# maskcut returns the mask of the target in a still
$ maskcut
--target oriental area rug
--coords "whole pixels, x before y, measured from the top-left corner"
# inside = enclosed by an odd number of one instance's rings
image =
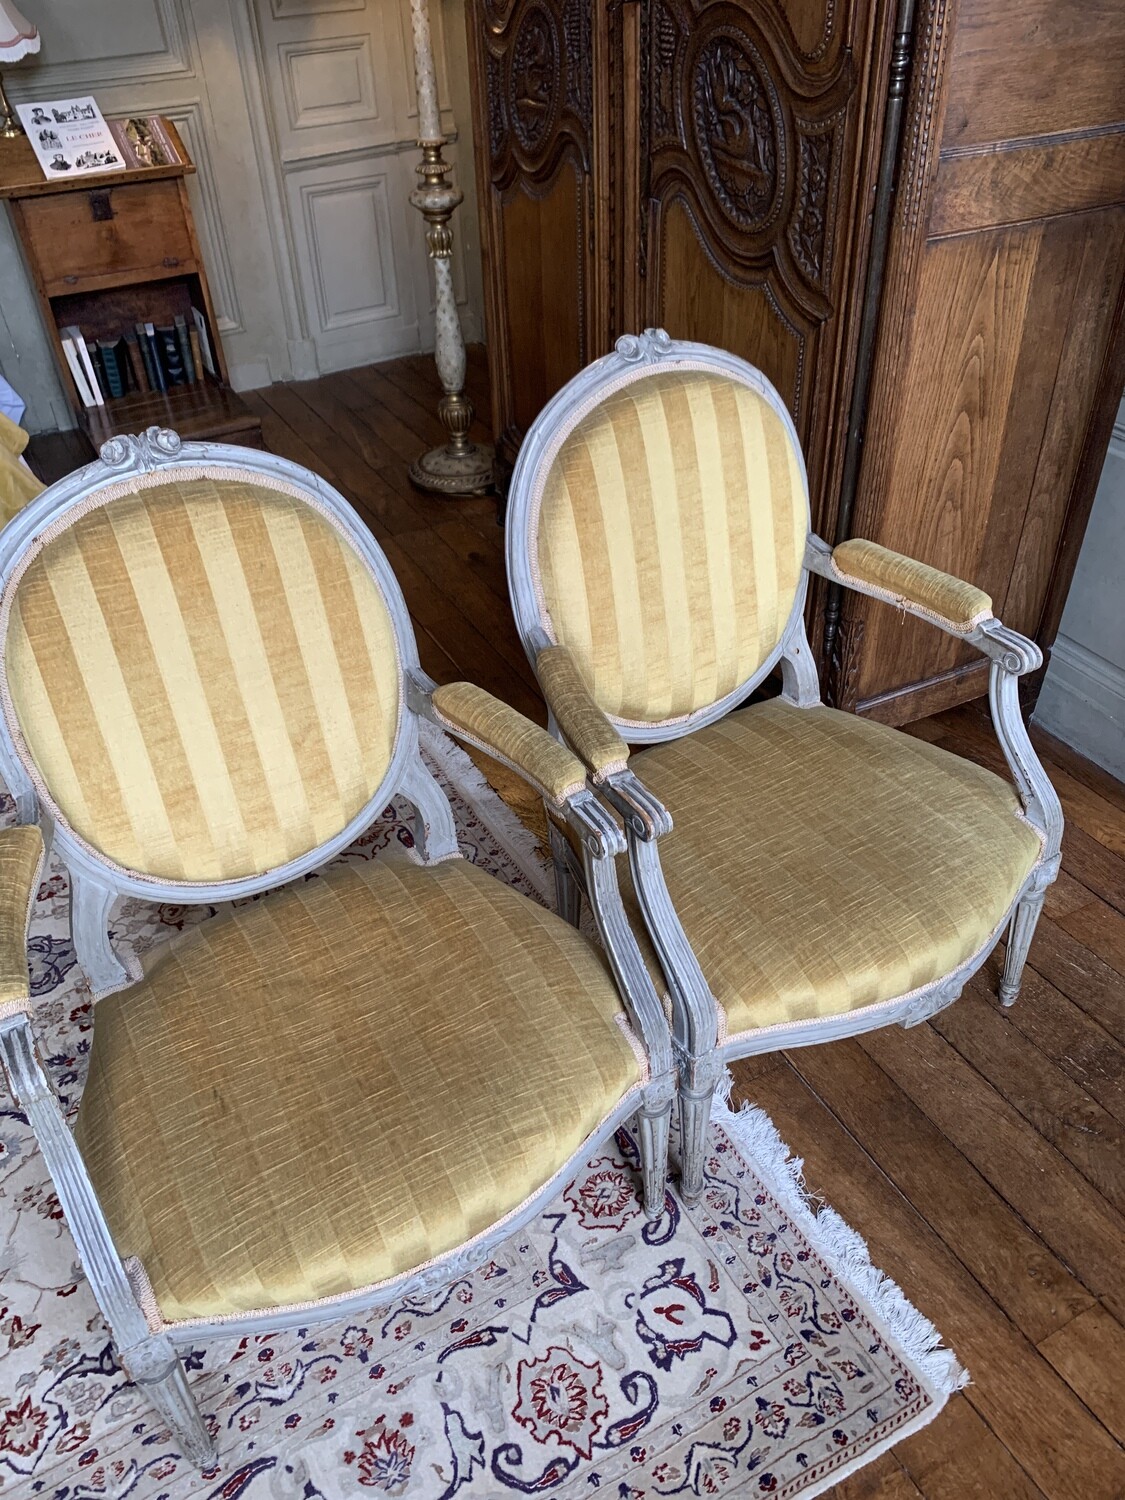
[[[425,1500],[500,1500],[504,1497],[812,1497],[933,1418],[966,1377],[933,1328],[871,1264],[862,1240],[827,1207],[814,1210],[786,1149],[763,1112],[716,1107],[704,1200],[688,1212],[671,1191],[659,1219],[645,1221],[636,1196],[636,1144],[627,1129],[590,1158],[549,1208],[503,1243],[488,1262],[435,1295],[372,1307],[362,1319],[210,1344],[185,1357],[192,1385],[218,1441],[219,1463],[203,1475],[180,1456],[169,1433],[121,1373],[26,1122],[0,1082],[0,1495],[57,1500],[326,1500],[365,1495]],[[70,1112],[80,1097],[92,1024],[88,990],[70,943],[65,872],[53,862],[35,905],[29,950],[42,1049],[53,1082]],[[461,751],[435,735],[426,740],[430,760],[452,799],[465,855],[534,898],[547,901],[548,878],[538,846]],[[140,951],[215,910],[122,903],[111,916],[116,940]],[[366,860],[411,837],[403,808],[395,805],[344,858]]]

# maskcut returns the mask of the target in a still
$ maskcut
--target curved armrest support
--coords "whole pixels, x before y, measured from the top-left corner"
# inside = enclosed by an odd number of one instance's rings
[[[581,758],[595,781],[600,784],[612,773],[623,770],[629,759],[629,747],[597,703],[582,676],[568,648],[560,645],[551,645],[541,650],[536,657],[535,670],[549,708],[566,741]]]
[[[834,582],[893,605],[954,635],[970,636],[980,624],[994,617],[991,597],[969,583],[872,542],[858,538],[850,539],[831,549],[817,537],[810,538],[806,553],[806,566]]]
[[[27,955],[27,931],[31,908],[37,892],[45,857],[45,848],[39,828],[33,825],[6,828],[0,831],[0,1021],[14,1015],[31,1013],[31,1005]]]
[[[668,891],[657,845],[660,838],[671,832],[673,825],[670,813],[634,772],[628,769],[609,775],[599,791],[621,815],[625,823],[631,872],[637,897],[672,996],[674,1032],[683,1067],[686,1087],[706,1090],[714,1080],[704,1076],[706,1062],[697,1065],[696,1059],[710,1059],[717,1042],[716,1005]]]
[[[586,770],[578,758],[543,729],[515,710],[475,685],[464,682],[440,686],[429,692],[414,682],[413,707],[449,733],[503,762],[529,782],[554,808],[562,808],[570,797],[586,788]]]
[[[966,641],[990,659],[989,697],[994,728],[1029,822],[1043,834],[1044,848],[1038,878],[1048,885],[1058,871],[1063,821],[1060,801],[1031,743],[1023,719],[1018,697],[1018,677],[1041,666],[1043,655],[1036,643],[1004,625],[993,614],[990,596],[968,584],[868,542],[849,540],[833,550],[815,535],[808,540],[805,562],[810,570],[869,595],[882,598]]]
[[[993,618],[980,624],[968,639],[990,658],[989,701],[994,728],[1029,821],[1043,834],[1044,847],[1039,879],[1043,889],[1054,880],[1058,870],[1064,820],[1060,800],[1031,743],[1019,703],[1018,678],[1040,667],[1043,654],[1035,643]]]
[[[580,841],[586,890],[593,916],[621,993],[625,997],[632,1022],[644,1042],[654,1082],[674,1074],[670,1029],[663,1008],[643,960],[623,906],[616,871],[615,857],[625,851],[625,842],[615,819],[588,788],[569,799],[564,815]]]
[[[418,673],[409,678],[409,705],[428,720],[503,762],[532,784],[577,834],[591,910],[632,1023],[643,1042],[648,1057],[652,1088],[657,1093],[674,1088],[674,1067],[668,1023],[626,917],[617,880],[615,861],[627,846],[616,821],[587,785],[585,769],[576,756],[548,733],[483,690],[465,682],[431,689]]]

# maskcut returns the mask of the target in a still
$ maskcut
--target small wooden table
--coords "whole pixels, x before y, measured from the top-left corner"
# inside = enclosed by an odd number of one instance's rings
[[[172,122],[161,122],[181,160],[178,164],[45,179],[27,137],[0,140],[0,198],[7,200],[63,383],[82,428],[97,447],[115,433],[139,431],[152,424],[174,428],[184,439],[210,439],[262,447],[260,420],[229,387],[227,370],[186,189],[186,177],[196,171]],[[62,350],[60,329],[76,324],[86,340],[115,339],[133,331],[136,322],[171,325],[178,314],[192,327],[193,308],[203,315],[216,375],[200,370],[194,383],[106,398],[105,406],[84,406]]]

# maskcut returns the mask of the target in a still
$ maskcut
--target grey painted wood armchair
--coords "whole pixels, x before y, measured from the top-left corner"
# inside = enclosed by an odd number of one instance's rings
[[[580,755],[601,795],[625,820],[636,923],[651,939],[650,963],[671,994],[679,1072],[682,1194],[690,1201],[700,1192],[710,1100],[725,1059],[822,1041],[896,1022],[913,1025],[950,1003],[1008,930],[1001,999],[1013,1003],[1043,898],[1059,867],[1061,805],[1029,743],[1018,706],[1017,677],[1041,663],[1037,646],[1001,625],[982,591],[863,540],[831,548],[811,533],[806,474],[798,439],[782,400],[761,373],[727,353],[652,331],[626,338],[557,394],[526,435],[509,494],[507,549],[510,591],[523,644],[538,673],[556,735]],[[802,619],[808,576],[814,572],[879,598],[958,636],[990,658],[993,721],[1015,785],[922,741],[823,706]],[[574,921],[584,874],[558,820],[551,833],[561,911]],[[780,698],[737,709],[775,667],[783,678]]]
[[[646,1212],[662,1211],[674,1077],[669,1026],[622,909],[614,865],[625,844],[615,820],[588,789],[583,764],[542,730],[468,683],[435,688],[422,676],[403,598],[382,552],[342,496],[308,471],[262,452],[194,443],[155,429],[105,444],[99,461],[44,492],[0,534],[0,763],[24,825],[0,833],[0,1056],[9,1086],[33,1125],[86,1272],[127,1373],[143,1387],[191,1457],[208,1461],[213,1439],[195,1406],[176,1350],[205,1338],[335,1318],[455,1280],[542,1206],[593,1148],[627,1118],[638,1119]],[[419,752],[420,718],[499,755],[533,783],[575,837],[607,958],[569,925],[460,858],[450,808]],[[72,1133],[39,1061],[24,936],[43,851],[37,823],[70,871],[75,947],[97,1000],[89,1076]],[[113,950],[106,929],[114,896],[204,904],[273,891],[156,949],[137,973]],[[399,794],[416,809],[416,855],[328,865]]]

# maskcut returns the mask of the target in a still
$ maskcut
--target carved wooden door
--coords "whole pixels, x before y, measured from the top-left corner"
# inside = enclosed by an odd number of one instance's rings
[[[502,455],[511,461],[530,423],[555,391],[604,349],[602,302],[608,264],[596,256],[595,154],[604,144],[597,138],[592,0],[472,0],[468,26],[476,108],[477,167],[484,245],[486,300],[494,422]]]
[[[763,370],[781,392],[794,417],[808,462],[815,529],[831,535],[859,319],[848,314],[862,294],[862,269],[882,107],[877,80],[887,77],[887,6],[842,0],[643,0],[640,27],[640,108],[641,216],[637,262],[640,273],[637,320],[732,350]]]

